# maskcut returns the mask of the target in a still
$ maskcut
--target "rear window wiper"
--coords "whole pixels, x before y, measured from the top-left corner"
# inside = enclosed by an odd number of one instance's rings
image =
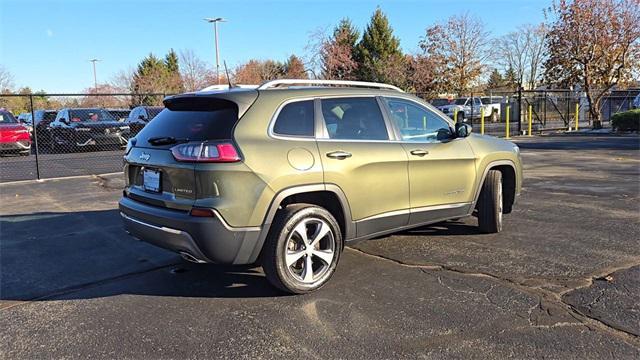
[[[160,136],[158,137],[152,137],[148,139],[147,138],[147,142],[153,145],[166,145],[180,143],[188,142],[190,140],[187,138],[178,138],[170,136]]]

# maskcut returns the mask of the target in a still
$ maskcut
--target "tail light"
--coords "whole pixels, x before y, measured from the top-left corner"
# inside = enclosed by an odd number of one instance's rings
[[[240,158],[234,145],[230,142],[214,143],[205,142],[197,143],[192,142],[178,145],[171,148],[172,154],[177,161],[190,162],[208,162],[212,163],[235,162],[240,161]]]

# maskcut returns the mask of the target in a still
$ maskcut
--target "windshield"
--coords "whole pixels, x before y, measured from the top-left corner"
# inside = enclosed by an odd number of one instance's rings
[[[457,105],[465,105],[467,101],[467,98],[458,98],[460,99],[456,99],[454,103]]]
[[[116,119],[106,111],[102,109],[78,109],[74,110],[69,110],[70,122],[86,122],[109,121],[115,121]]]
[[[5,111],[1,111],[0,114],[0,124],[10,124],[19,123],[11,113]]]

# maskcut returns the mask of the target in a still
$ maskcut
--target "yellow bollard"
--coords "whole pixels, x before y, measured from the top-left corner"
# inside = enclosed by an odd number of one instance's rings
[[[426,116],[423,116],[423,128],[425,131],[427,127],[427,123]]]
[[[484,134],[485,119],[484,114],[484,108],[481,108],[480,112],[481,118],[481,134]]]
[[[532,136],[532,105],[529,105],[528,110],[528,136]]]
[[[454,123],[457,123],[458,122],[457,119],[458,110],[456,109],[454,109],[454,116],[453,120],[454,118]]]
[[[506,109],[506,136],[505,138],[509,139],[510,137],[510,123],[509,125],[510,119],[510,106],[507,106]]]
[[[579,103],[576,103],[575,108],[575,130],[577,131],[579,128]]]

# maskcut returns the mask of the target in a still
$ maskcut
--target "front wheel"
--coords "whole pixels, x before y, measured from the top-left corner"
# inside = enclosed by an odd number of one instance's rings
[[[264,247],[262,261],[265,274],[270,283],[283,291],[295,294],[300,294],[310,292],[321,287],[329,280],[336,268],[342,248],[342,237],[340,228],[335,219],[328,211],[323,208],[307,204],[294,204],[280,210],[273,224]]]
[[[503,206],[502,179],[502,175],[500,171],[496,170],[489,170],[482,186],[481,192],[479,197],[477,207],[478,222],[481,233],[497,233],[502,230]]]

